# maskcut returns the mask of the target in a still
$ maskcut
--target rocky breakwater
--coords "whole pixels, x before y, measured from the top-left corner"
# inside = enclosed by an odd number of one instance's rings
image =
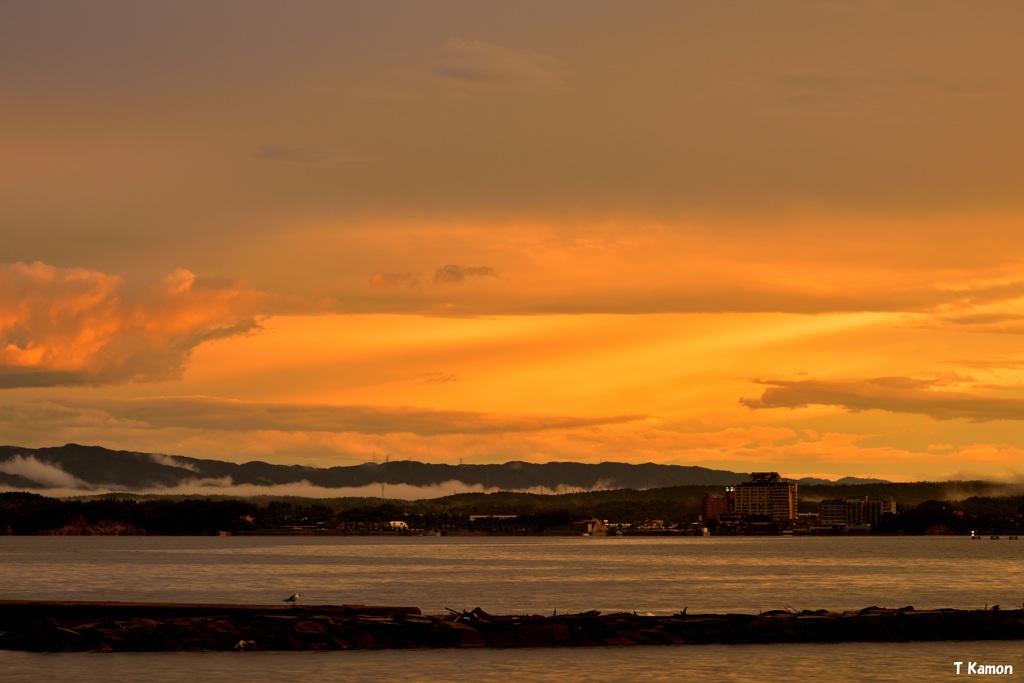
[[[593,646],[618,646],[646,644],[753,643],[1013,639],[1024,639],[1024,610],[929,610],[869,608],[856,612],[776,611],[759,614],[676,614],[668,616],[588,613],[545,616],[495,616],[478,609],[428,617],[415,607],[320,606],[168,605],[164,604],[0,601],[0,648],[39,651],[334,650],[360,649]]]

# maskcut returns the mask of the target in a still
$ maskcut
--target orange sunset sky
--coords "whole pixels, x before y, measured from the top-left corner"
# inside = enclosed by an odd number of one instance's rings
[[[799,476],[871,476],[897,480],[1024,477],[1024,75],[1024,4],[1014,0],[861,0],[370,2],[9,0],[0,7],[0,442],[34,448],[75,443],[218,459],[332,466],[385,458],[455,463],[570,460],[672,463]]]

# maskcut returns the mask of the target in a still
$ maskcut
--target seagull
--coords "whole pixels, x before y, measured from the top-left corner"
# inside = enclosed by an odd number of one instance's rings
[[[285,602],[289,602],[293,604],[295,604],[299,598],[301,596],[297,593],[294,593],[287,598],[282,601]]]

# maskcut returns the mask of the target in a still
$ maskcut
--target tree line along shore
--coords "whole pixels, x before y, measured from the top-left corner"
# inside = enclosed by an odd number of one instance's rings
[[[611,527],[630,533],[690,533],[699,528],[702,496],[719,489],[700,485],[639,490],[627,489],[549,495],[511,492],[459,494],[440,498],[409,501],[374,498],[330,498],[194,496],[146,496],[130,494],[109,494],[93,497],[57,498],[26,492],[0,492],[0,535],[196,535],[282,533],[575,533],[579,519],[607,520]],[[1024,526],[1024,497],[1008,486],[998,489],[980,482],[923,483],[847,486],[801,486],[799,508],[801,513],[817,512],[819,500],[843,497],[889,495],[897,499],[897,514],[886,514],[871,529],[871,533],[900,534],[950,533],[1018,534]],[[998,495],[974,495],[979,491]]]

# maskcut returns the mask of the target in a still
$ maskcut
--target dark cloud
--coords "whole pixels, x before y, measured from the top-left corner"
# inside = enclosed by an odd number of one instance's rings
[[[962,419],[973,421],[1024,420],[1024,399],[999,397],[944,389],[950,382],[941,378],[923,379],[907,377],[881,377],[861,380],[808,380],[800,381],[770,380],[757,382],[769,386],[759,398],[741,398],[739,403],[753,409],[778,408],[795,408],[817,405],[839,406],[852,411],[877,410],[899,413],[922,414],[939,420]]]
[[[968,314],[942,316],[939,320],[945,323],[977,332],[982,332],[1008,334],[1024,334],[1024,315],[1007,313],[966,313]]]
[[[467,41],[452,39],[444,47],[442,56],[433,66],[433,74],[446,81],[466,87],[480,87],[497,88],[534,93],[556,93],[566,89],[563,65],[557,60],[547,55],[528,50],[507,48],[479,41]]]
[[[452,373],[432,372],[423,375],[421,381],[425,384],[442,384],[461,381],[461,377],[457,374]]]
[[[89,401],[52,400],[45,407],[51,419],[75,425],[81,418],[80,413],[89,413],[89,420],[105,422],[128,422],[142,429],[182,428],[193,430],[259,431],[356,433],[377,435],[407,433],[419,435],[528,433],[552,430],[601,427],[646,419],[645,415],[621,415],[592,418],[556,415],[502,414],[467,411],[433,410],[410,407],[389,407],[348,405],[294,404],[238,401],[205,397],[182,397],[127,400],[104,399]],[[0,422],[26,414],[25,405],[0,407]]]
[[[53,387],[90,385],[95,383],[95,377],[90,375],[77,372],[61,371],[55,371],[42,369],[7,367],[0,366],[0,389]]]
[[[1024,315],[1016,314],[988,313],[990,314],[972,314],[957,316],[948,316],[944,319],[957,325],[976,326],[986,326],[1003,323],[1019,323],[1024,320]]]
[[[481,267],[466,267],[455,265],[447,265],[438,269],[433,276],[432,283],[436,285],[446,285],[460,283],[473,278],[498,276],[493,268],[485,266]],[[423,278],[420,273],[410,272],[379,272],[372,275],[369,280],[370,286],[374,289],[407,288],[419,288],[423,283]]]
[[[464,267],[456,265],[447,265],[435,271],[434,280],[434,284],[452,284],[462,282],[469,278],[486,277],[496,277],[497,275],[494,269],[486,266],[480,267]]]

